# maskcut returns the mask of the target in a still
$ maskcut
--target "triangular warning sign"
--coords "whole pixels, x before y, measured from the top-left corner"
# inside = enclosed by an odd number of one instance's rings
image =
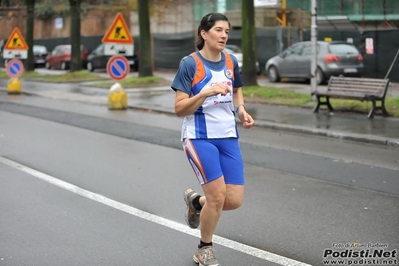
[[[111,26],[108,30],[106,34],[104,36],[102,40],[103,43],[132,44],[134,43],[134,41],[127,26],[122,14],[118,13],[113,22]]]
[[[28,50],[28,46],[25,41],[21,33],[17,27],[12,31],[12,32],[5,46],[4,45],[4,50]]]

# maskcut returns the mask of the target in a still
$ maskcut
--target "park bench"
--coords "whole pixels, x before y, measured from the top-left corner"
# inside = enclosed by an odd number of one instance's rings
[[[384,117],[389,115],[385,107],[385,99],[389,85],[389,79],[362,78],[342,77],[332,76],[329,81],[326,93],[317,91],[311,94],[317,97],[317,104],[313,111],[317,113],[321,105],[327,105],[330,112],[333,112],[334,110],[330,103],[329,99],[331,98],[348,99],[364,101],[372,101],[372,107],[368,114],[368,118],[372,118],[376,110],[381,110]],[[382,102],[378,107],[377,102]]]

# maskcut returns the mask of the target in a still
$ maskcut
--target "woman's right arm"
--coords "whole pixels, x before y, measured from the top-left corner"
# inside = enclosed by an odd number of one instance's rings
[[[203,103],[205,100],[207,96],[206,96],[201,92],[196,95],[191,97],[186,93],[179,90],[176,90],[175,103],[175,112],[178,117],[181,117],[193,114]]]
[[[192,114],[202,105],[206,98],[212,96],[220,94],[224,96],[228,93],[230,93],[230,88],[226,85],[221,83],[217,83],[212,86],[202,90],[197,95],[190,97],[184,92],[177,90],[176,89],[175,106],[175,111],[176,115],[180,117],[190,115]]]
[[[175,112],[178,117],[182,117],[193,114],[204,102],[206,99],[208,97],[220,94],[225,95],[231,91],[228,86],[221,83],[217,83],[210,87],[202,89],[198,94],[190,96],[189,91],[190,93],[191,84],[195,74],[195,70],[196,66],[193,58],[189,57],[182,62],[178,70],[178,72],[172,84],[172,88],[176,91],[175,102]]]
[[[193,114],[198,108],[202,105],[206,98],[202,93],[199,93],[190,97],[191,91],[191,84],[195,74],[195,70],[196,66],[194,59],[189,56],[183,60],[180,65],[174,80],[172,83],[172,88],[176,91],[175,98],[175,112],[178,117],[182,117]]]

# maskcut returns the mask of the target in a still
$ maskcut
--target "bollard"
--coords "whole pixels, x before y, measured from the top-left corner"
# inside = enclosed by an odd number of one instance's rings
[[[8,94],[21,94],[21,83],[18,78],[12,78],[8,81],[7,90]]]
[[[127,95],[121,84],[117,83],[115,83],[110,89],[108,97],[108,109],[113,110],[122,109],[126,109],[128,108],[127,99]]]

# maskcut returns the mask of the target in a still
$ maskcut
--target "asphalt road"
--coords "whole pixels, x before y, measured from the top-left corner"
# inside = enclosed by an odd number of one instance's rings
[[[66,101],[60,101],[24,95],[12,96],[0,91],[0,265],[195,265],[191,258],[198,240],[198,231],[189,229],[184,222],[184,204],[182,193],[188,187],[201,190],[181,150],[179,140],[180,118],[163,114],[131,110],[125,111],[109,111],[103,106]],[[399,183],[398,148],[368,145],[345,141],[256,128],[249,130],[240,129],[242,149],[245,161],[246,179],[246,193],[244,205],[238,210],[224,213],[217,229],[215,243],[217,257],[223,265],[323,265],[323,253],[331,248],[337,251],[374,249],[378,247],[345,247],[339,246],[354,243],[385,245],[384,250],[397,250],[399,245],[397,234],[399,227]]]

